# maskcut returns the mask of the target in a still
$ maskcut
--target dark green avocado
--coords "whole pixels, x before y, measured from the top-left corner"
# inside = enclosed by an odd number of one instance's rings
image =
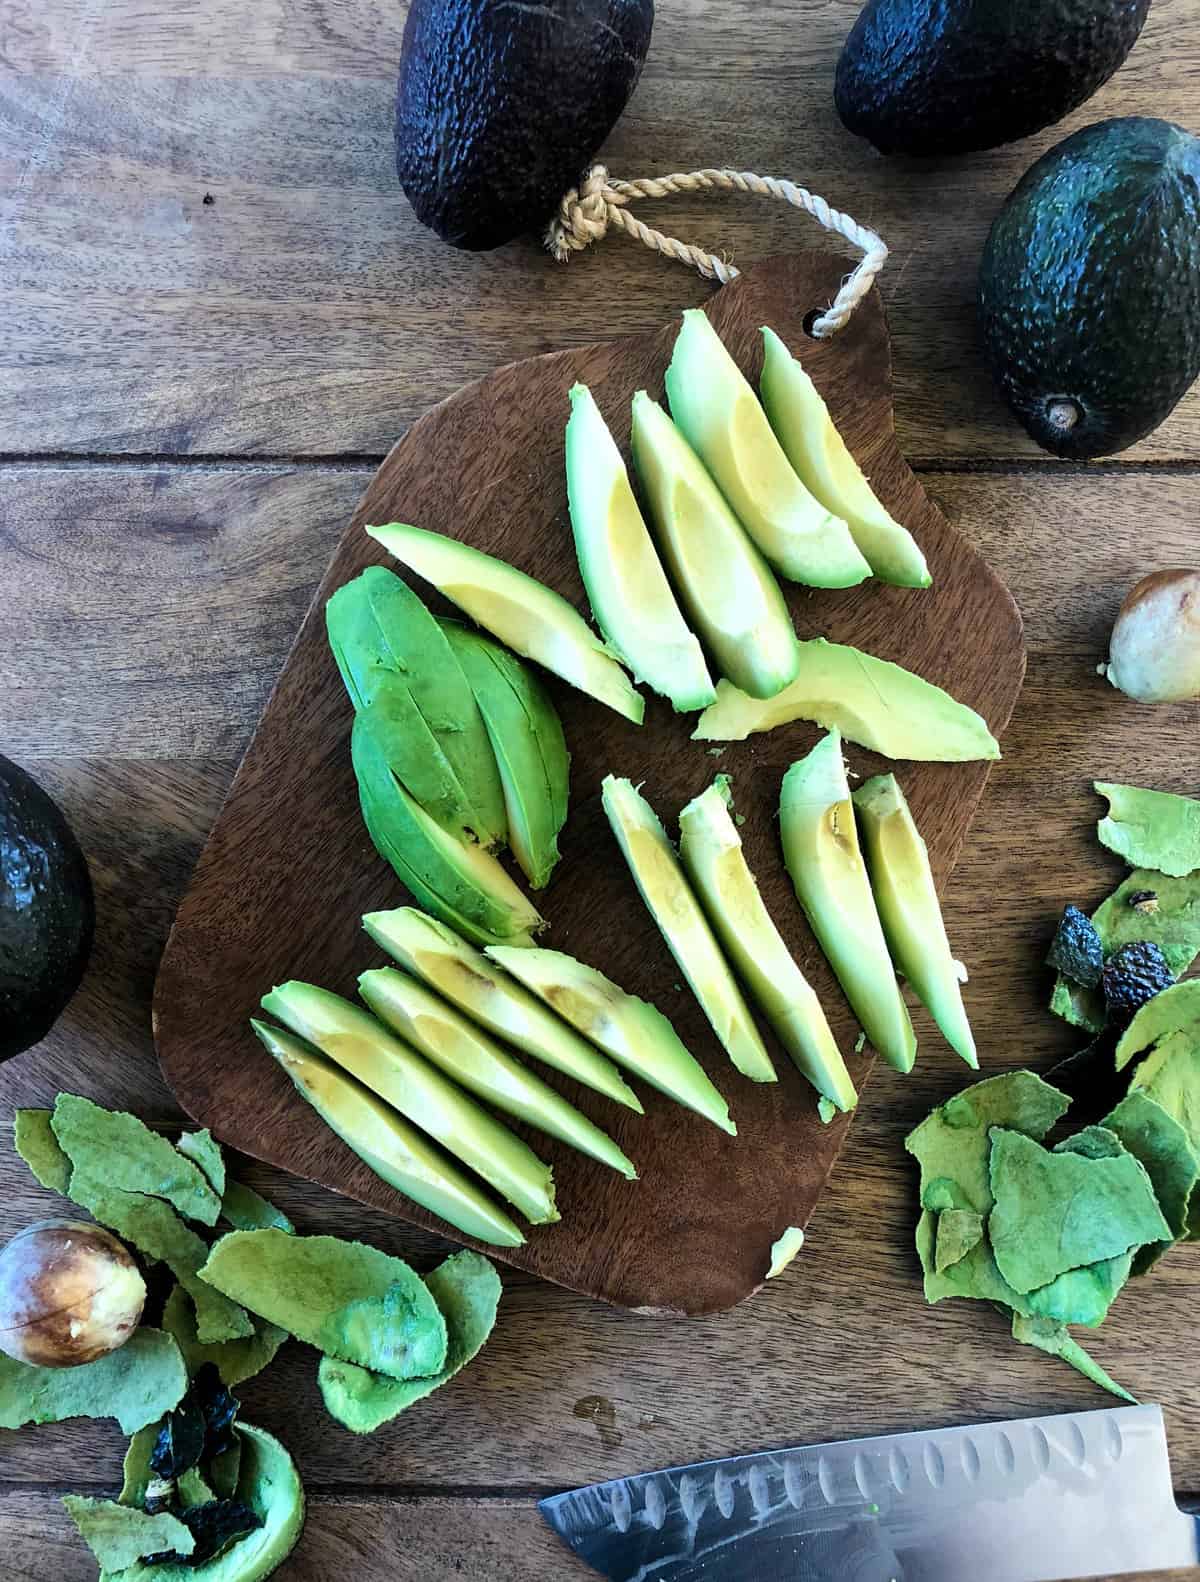
[[[93,891],[85,858],[63,814],[46,792],[19,766],[0,755],[0,1062],[42,1040],[78,987],[91,949],[94,921]]]
[[[1039,445],[1063,457],[1085,458],[1111,454],[1135,443],[1162,423],[1200,373],[1200,138],[1160,119],[1126,118],[1097,123],[1069,137],[1037,162],[1018,185],[993,225],[981,264],[979,298],[983,332],[994,375],[1016,415]]]
[[[396,155],[399,180],[419,219],[452,246],[476,250],[495,248],[545,225],[565,192],[575,185],[621,114],[637,82],[649,46],[654,14],[654,0],[412,0],[403,37],[396,115]]]
[[[870,0],[848,37],[837,66],[835,96],[838,113],[849,130],[870,140],[882,152],[926,156],[954,155],[997,146],[1029,135],[1056,122],[1085,101],[1122,65],[1142,30],[1151,0],[904,0]]]

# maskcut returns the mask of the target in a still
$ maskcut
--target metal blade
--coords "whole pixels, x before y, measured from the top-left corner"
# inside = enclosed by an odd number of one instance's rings
[[[1200,1561],[1200,1526],[1175,1506],[1162,1414],[1158,1406],[1142,1406],[866,1439],[748,1455],[609,1482],[542,1500],[539,1507],[547,1522],[576,1554],[616,1582],[960,1582],[975,1576],[991,1582],[1046,1582],[1192,1565]]]

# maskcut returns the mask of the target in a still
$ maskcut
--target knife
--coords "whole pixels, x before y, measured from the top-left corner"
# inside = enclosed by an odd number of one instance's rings
[[[574,1553],[615,1582],[969,1582],[1046,1582],[1196,1565],[1200,1560],[1200,1521],[1176,1507],[1161,1408],[1147,1405],[864,1439],[745,1455],[625,1478],[544,1499],[538,1509]]]

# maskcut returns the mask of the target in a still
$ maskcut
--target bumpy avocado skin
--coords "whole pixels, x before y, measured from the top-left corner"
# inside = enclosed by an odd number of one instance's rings
[[[654,14],[653,0],[554,0],[553,4],[499,4],[494,0],[412,0],[403,37],[395,128],[397,170],[400,182],[419,219],[452,246],[475,250],[492,249],[545,224],[564,193],[577,181],[619,117],[636,85],[649,47]]]
[[[1056,122],[1085,101],[1122,65],[1140,34],[1151,0],[1009,0],[1001,6],[994,0],[870,0],[849,34],[837,66],[835,96],[838,113],[849,130],[870,140],[881,152],[926,156],[957,155],[1018,140]]]
[[[94,928],[94,898],[87,864],[75,836],[58,806],[30,775],[8,759],[0,755],[0,1062],[43,1039],[79,985],[90,953]]]
[[[1200,138],[1160,119],[1133,117],[1101,122],[1072,135],[1037,162],[1020,182],[993,225],[980,269],[979,300],[983,333],[996,380],[1014,412],[1038,444],[1062,457],[1085,458],[1111,454],[1132,445],[1162,423],[1200,373]],[[1059,421],[1062,403],[1072,404],[1078,417],[1070,427]]]

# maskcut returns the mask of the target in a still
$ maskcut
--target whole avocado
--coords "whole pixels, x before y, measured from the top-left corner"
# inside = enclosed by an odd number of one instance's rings
[[[991,229],[980,270],[979,299],[983,333],[994,374],[1015,414],[1039,444],[1062,457],[1087,458],[1110,454],[1132,445],[1162,423],[1200,373],[1200,140],[1180,127],[1152,118],[1123,118],[1095,124],[1071,136],[1034,164],[1010,196]]]
[[[957,155],[1017,140],[1055,123],[1088,99],[1123,63],[1140,34],[1151,0],[946,0],[870,0],[849,34],[838,63],[835,88],[837,110],[848,130],[869,139],[881,152],[926,156]]]
[[[412,0],[403,37],[396,113],[396,155],[399,180],[419,219],[452,246],[475,250],[493,249],[545,224],[565,191],[576,183],[619,117],[637,83],[650,42],[654,0],[559,0],[531,5],[513,0]]]
[[[78,987],[90,952],[94,926],[94,898],[87,864],[75,836],[58,806],[30,775],[8,759],[0,755],[0,1062],[42,1040]]]

